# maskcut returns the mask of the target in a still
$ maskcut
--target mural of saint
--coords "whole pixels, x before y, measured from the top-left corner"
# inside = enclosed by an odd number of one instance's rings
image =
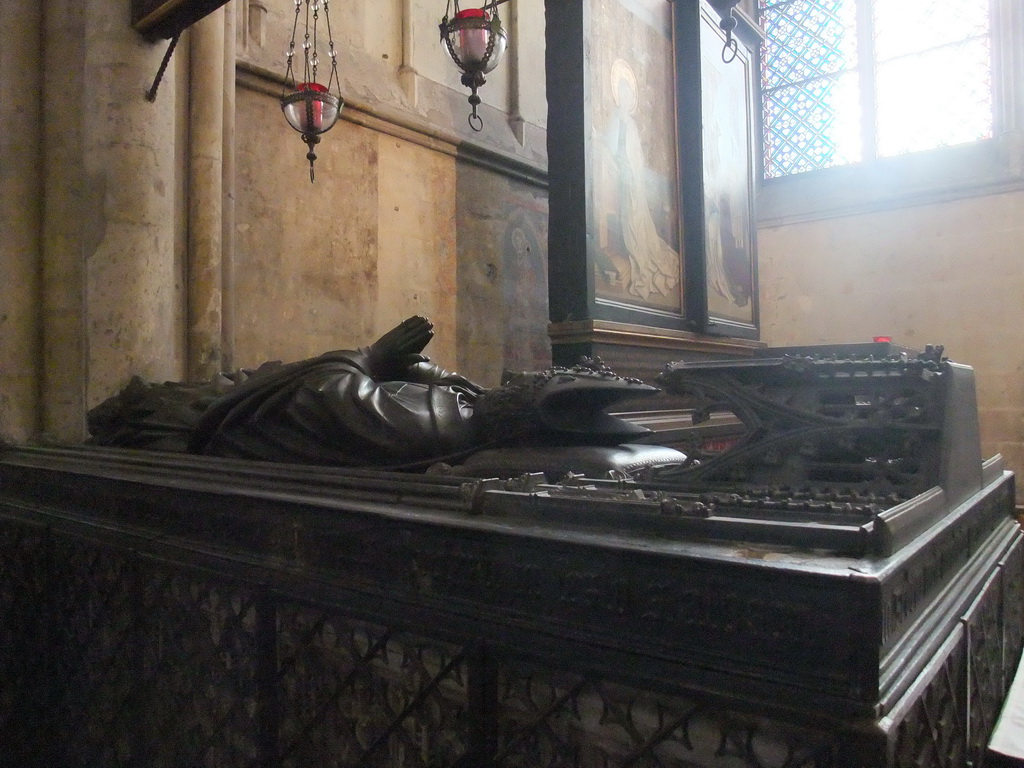
[[[534,370],[549,365],[550,350],[547,332],[547,277],[544,252],[540,245],[540,239],[525,216],[513,214],[503,236],[502,259],[504,277],[503,284],[503,303],[506,315],[505,320],[503,355],[503,368],[512,371]]]

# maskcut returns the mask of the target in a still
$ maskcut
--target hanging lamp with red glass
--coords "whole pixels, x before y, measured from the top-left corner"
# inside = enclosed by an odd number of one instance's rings
[[[468,100],[472,108],[468,123],[476,131],[482,130],[483,122],[476,109],[482,101],[476,91],[486,82],[485,75],[493,71],[503,56],[507,46],[507,34],[502,26],[497,6],[508,0],[491,0],[479,8],[460,9],[459,0],[454,0],[454,15],[449,18],[452,7],[452,0],[448,0],[445,14],[440,24],[441,40],[456,65],[462,73],[461,83],[472,90]]]
[[[310,165],[310,181],[314,181],[315,146],[320,142],[320,136],[334,126],[344,105],[340,92],[340,83],[337,73],[337,50],[332,36],[329,12],[329,0],[295,0],[295,16],[292,35],[286,55],[285,91],[281,98],[281,107],[290,126],[300,133],[308,148],[306,157]],[[326,50],[330,60],[330,71],[326,85],[318,82],[321,24],[325,26],[328,40]],[[304,17],[304,35],[300,44],[302,59],[302,81],[297,80],[296,38],[300,17]]]

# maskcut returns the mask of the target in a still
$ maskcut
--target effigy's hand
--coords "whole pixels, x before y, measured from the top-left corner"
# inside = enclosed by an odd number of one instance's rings
[[[487,388],[476,383],[457,373],[451,373],[441,379],[437,382],[443,385],[458,387],[476,395],[481,395],[487,391]]]
[[[409,355],[407,359],[407,366],[403,380],[416,383],[458,387],[474,394],[482,394],[486,389],[459,374],[447,370],[431,362],[422,355]]]
[[[371,345],[371,349],[378,351],[382,354],[398,357],[410,354],[416,354],[422,351],[433,337],[432,324],[427,318],[420,316],[413,316],[403,321],[398,325],[383,335]]]
[[[418,355],[433,337],[432,324],[425,317],[415,316],[407,319],[383,335],[366,349],[368,360],[372,375],[378,380],[400,379],[407,365],[406,358],[410,355]]]

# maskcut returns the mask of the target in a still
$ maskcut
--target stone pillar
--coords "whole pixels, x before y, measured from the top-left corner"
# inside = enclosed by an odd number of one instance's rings
[[[508,120],[510,128],[520,145],[525,145],[525,132],[526,126],[521,107],[521,98],[524,85],[529,86],[522,81],[522,61],[524,57],[534,52],[524,48],[519,42],[523,41],[520,8],[518,3],[513,3],[508,6],[507,16],[508,16],[507,26],[511,40],[517,43],[510,46],[506,54],[509,73],[508,82]]]
[[[41,127],[42,121],[42,8],[36,0],[10,0],[4,9],[17,23],[0,24],[0,123],[5,127],[0,135],[0,197],[5,203],[0,209],[0,440],[24,442],[36,433],[39,427],[39,360],[41,348],[40,302],[42,179]]]
[[[225,13],[223,7],[191,27],[191,58],[189,192],[188,336],[187,373],[189,380],[210,379],[221,370],[222,304],[223,193]]]
[[[236,3],[230,1],[225,7],[223,106],[223,174],[222,187],[223,205],[222,228],[222,262],[221,309],[222,313],[221,362],[222,370],[234,369],[234,281],[233,277],[235,230],[235,139],[237,26],[239,10]]]
[[[399,82],[413,106],[418,104],[417,80],[418,74],[415,65],[415,36],[413,32],[413,0],[401,0],[401,9],[402,28],[401,33],[401,49],[402,53],[401,62],[398,69]]]
[[[42,322],[44,344],[42,366],[42,429],[51,438],[75,440],[84,434],[86,372],[84,331],[84,243],[83,224],[82,117],[84,112],[85,8],[82,4],[70,6],[56,0],[46,0],[44,7],[44,95],[63,93],[59,106],[51,105],[44,109],[44,156],[43,177],[46,216],[43,223]]]
[[[46,103],[44,119],[47,147],[43,267],[44,318],[43,427],[51,438],[73,442],[83,438],[86,410],[120,389],[133,373],[157,380],[182,377],[182,343],[174,332],[181,309],[176,286],[184,278],[175,268],[176,191],[174,67],[169,67],[154,103],[143,97],[156,73],[167,43],[148,44],[130,27],[128,3],[115,0],[89,0],[75,4],[45,0]]]

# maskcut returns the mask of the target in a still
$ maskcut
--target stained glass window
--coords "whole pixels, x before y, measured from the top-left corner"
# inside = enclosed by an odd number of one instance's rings
[[[989,0],[959,0],[945,4],[929,0],[759,0],[759,17],[767,38],[762,54],[762,93],[765,177],[771,178],[990,137],[992,125]]]

